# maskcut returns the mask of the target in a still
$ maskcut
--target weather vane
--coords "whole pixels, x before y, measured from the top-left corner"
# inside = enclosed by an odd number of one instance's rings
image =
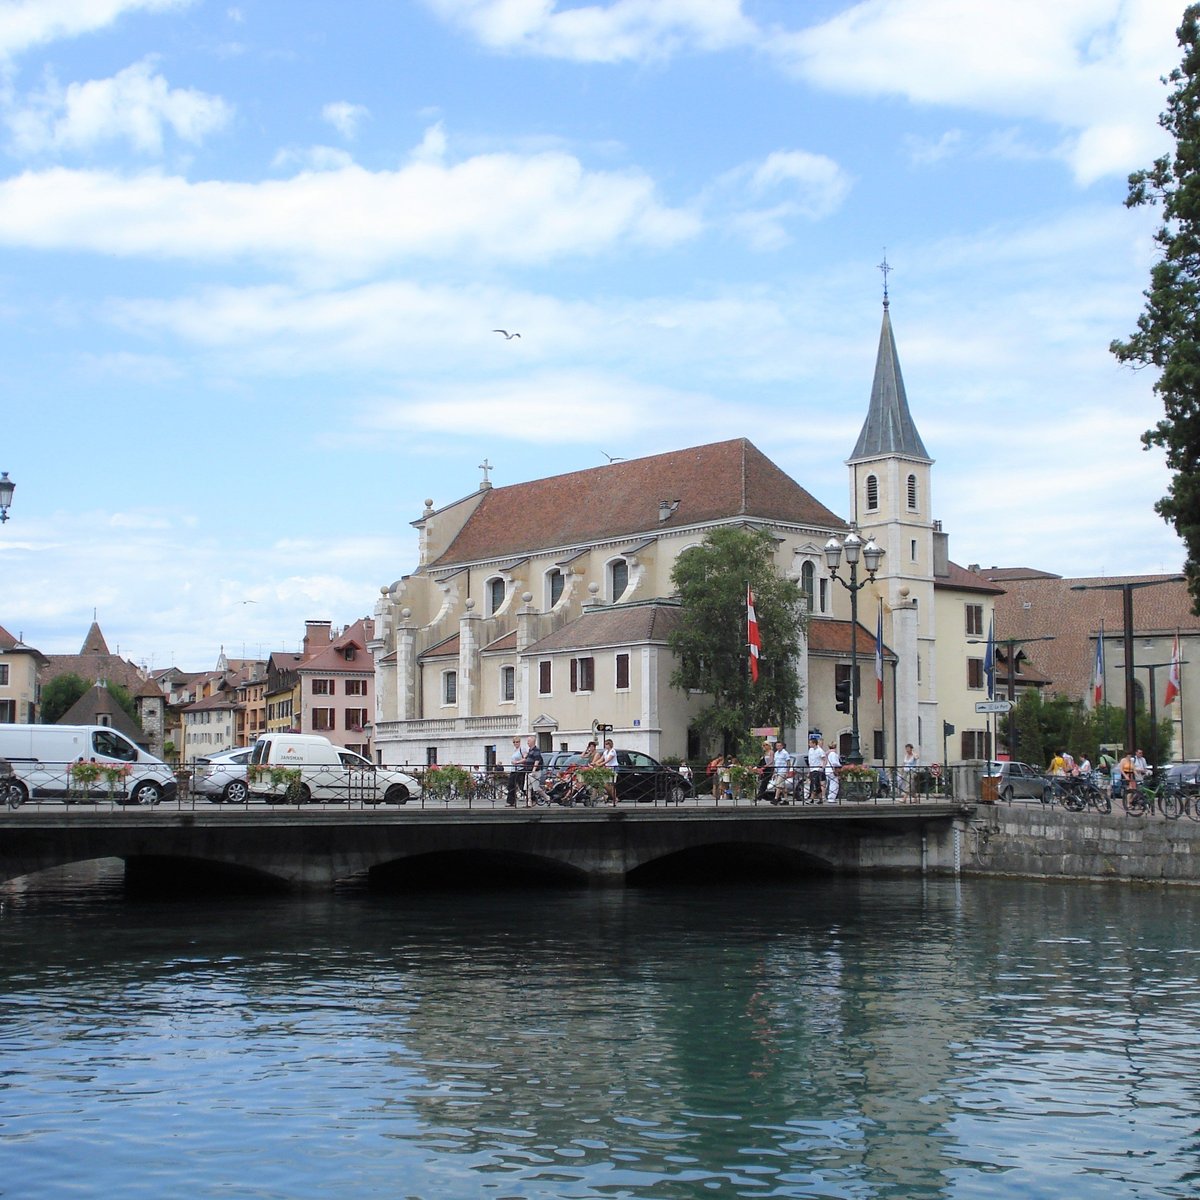
[[[882,273],[884,282],[883,291],[883,301],[885,308],[889,304],[888,281],[888,275],[892,269],[886,260],[886,247],[884,247],[884,259],[878,266]]]

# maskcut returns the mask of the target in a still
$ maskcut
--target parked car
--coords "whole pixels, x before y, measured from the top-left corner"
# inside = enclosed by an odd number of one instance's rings
[[[253,752],[253,747],[242,747],[216,753],[196,759],[192,787],[193,791],[204,796],[211,802],[244,803],[250,796],[246,770]]]
[[[1048,779],[1040,769],[1030,764],[1015,762],[991,763],[990,777],[998,778],[997,794],[1000,800],[1007,802],[1017,799],[1033,799],[1043,801],[1049,785]]]
[[[1172,763],[1166,768],[1165,778],[1168,783],[1179,786],[1183,789],[1189,791],[1200,791],[1200,762],[1190,761]]]
[[[616,790],[620,801],[678,803],[692,793],[691,785],[678,771],[664,765],[645,753],[637,751],[617,749]]]

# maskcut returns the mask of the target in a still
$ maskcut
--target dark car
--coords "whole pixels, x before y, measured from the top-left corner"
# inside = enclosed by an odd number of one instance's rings
[[[1172,763],[1165,769],[1165,779],[1169,784],[1177,785],[1184,790],[1191,792],[1200,791],[1200,762],[1189,761]]]
[[[616,789],[619,800],[624,801],[655,803],[679,803],[691,793],[691,785],[678,771],[664,765],[643,752],[617,749]]]

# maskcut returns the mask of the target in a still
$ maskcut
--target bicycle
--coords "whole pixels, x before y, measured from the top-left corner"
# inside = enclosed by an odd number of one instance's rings
[[[1111,798],[1087,778],[1069,778],[1053,780],[1054,784],[1060,795],[1062,806],[1069,811],[1080,812],[1090,808],[1104,815],[1111,813]]]
[[[1126,785],[1122,799],[1126,814],[1137,817],[1154,814],[1157,808],[1165,816],[1175,819],[1182,813],[1181,794],[1177,785],[1165,781],[1156,786],[1145,781],[1137,781],[1130,785]],[[1169,807],[1174,813],[1174,818],[1168,810]]]

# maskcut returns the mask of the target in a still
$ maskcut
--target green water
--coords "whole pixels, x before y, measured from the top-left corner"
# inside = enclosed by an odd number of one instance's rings
[[[1177,891],[987,882],[855,881],[593,893],[532,891],[426,895],[341,894],[327,899],[146,900],[127,897],[115,878],[73,875],[0,891],[0,1196],[210,1197],[907,1197],[1194,1196],[1200,1189],[1200,895]]]

